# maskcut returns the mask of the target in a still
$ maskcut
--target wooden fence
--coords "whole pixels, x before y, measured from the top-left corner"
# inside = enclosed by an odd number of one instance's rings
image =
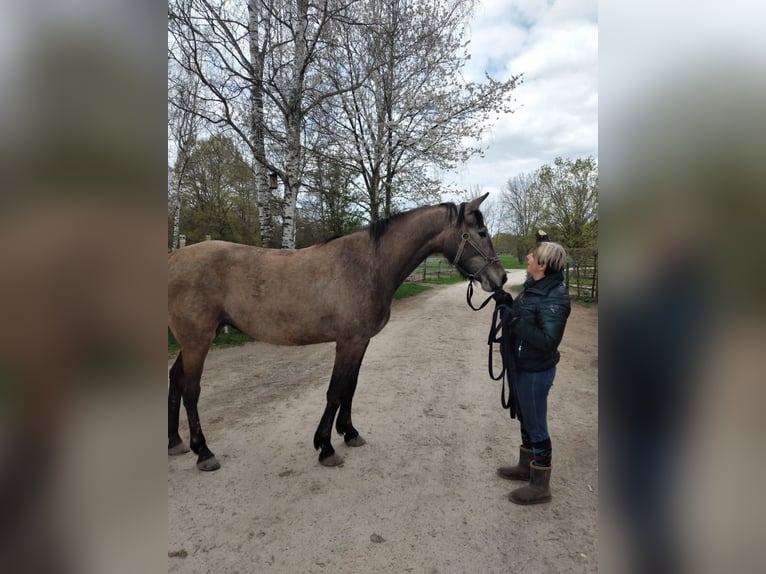
[[[443,257],[428,257],[409,275],[406,281],[421,281],[429,279],[454,276],[458,274],[454,267],[447,262]]]
[[[569,262],[564,274],[566,286],[573,297],[581,300],[598,302],[598,252],[593,249],[573,249],[568,251]],[[454,276],[458,274],[454,267],[447,262],[443,257],[428,257],[409,275],[406,281],[421,281],[429,279]]]
[[[565,272],[565,281],[571,295],[579,299],[591,301],[598,301],[598,254],[597,250],[591,249],[569,249],[570,261]]]

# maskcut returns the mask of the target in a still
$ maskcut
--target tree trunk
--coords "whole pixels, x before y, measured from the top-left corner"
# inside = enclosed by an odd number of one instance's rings
[[[300,188],[300,167],[301,157],[300,118],[294,112],[287,118],[287,136],[288,152],[286,170],[284,181],[282,249],[295,249],[295,215],[297,199]]]
[[[248,28],[252,74],[251,81],[251,114],[250,137],[254,159],[253,166],[256,201],[258,209],[261,243],[262,247],[273,247],[273,227],[271,209],[272,200],[267,171],[265,164],[265,153],[263,87],[264,53],[260,48],[259,23],[259,0],[249,0],[248,6],[249,16]]]
[[[283,228],[282,239],[282,249],[295,249],[295,213],[298,194],[300,190],[302,157],[301,130],[303,115],[303,90],[307,60],[308,0],[297,0],[293,26],[294,40],[293,83],[285,116],[286,130],[287,156],[284,181]]]
[[[180,248],[180,227],[181,205],[181,197],[180,182],[177,188],[174,209],[173,222],[172,248],[174,251]]]

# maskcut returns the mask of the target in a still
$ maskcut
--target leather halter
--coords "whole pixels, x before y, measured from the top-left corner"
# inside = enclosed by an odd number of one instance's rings
[[[471,280],[475,280],[489,265],[500,261],[498,257],[489,257],[480,246],[470,238],[470,234],[467,232],[462,233],[462,239],[457,251],[456,255],[453,261],[453,265],[465,276]],[[462,266],[459,263],[464,251],[466,244],[470,245],[485,261],[484,265],[477,271],[473,273],[470,273]]]

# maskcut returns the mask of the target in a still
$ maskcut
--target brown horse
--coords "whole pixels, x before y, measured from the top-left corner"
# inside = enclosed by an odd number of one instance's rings
[[[169,326],[182,348],[169,374],[168,422],[169,454],[189,452],[178,432],[181,398],[185,406],[189,423],[191,448],[198,456],[197,467],[201,470],[216,470],[221,466],[207,446],[201,428],[197,407],[203,363],[217,332],[224,325],[231,325],[260,341],[283,345],[300,345],[336,341],[336,355],[323,415],[314,436],[314,447],[320,450],[319,462],[328,467],[342,462],[330,443],[333,422],[338,412],[336,428],[350,446],[362,446],[365,442],[351,422],[351,407],[361,363],[370,339],[386,326],[395,290],[426,256],[437,252],[445,255],[465,277],[478,280],[485,291],[496,292],[506,281],[505,271],[496,256],[478,207],[487,194],[457,207],[450,203],[419,208],[376,222],[365,230],[297,250],[273,250],[218,241],[207,241],[178,250],[169,256],[168,302]]]

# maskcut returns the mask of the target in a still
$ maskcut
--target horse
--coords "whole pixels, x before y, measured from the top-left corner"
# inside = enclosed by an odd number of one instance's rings
[[[198,456],[197,469],[204,471],[217,470],[221,465],[205,441],[197,407],[204,361],[215,336],[226,325],[231,325],[256,340],[279,345],[303,345],[336,341],[335,357],[324,410],[313,438],[314,448],[320,451],[319,463],[328,467],[343,463],[331,444],[332,425],[337,415],[336,429],[350,447],[360,446],[366,443],[352,423],[351,408],[361,364],[371,338],[382,330],[389,320],[393,294],[423,259],[434,253],[442,253],[472,285],[475,279],[487,293],[500,290],[508,277],[495,253],[479,207],[487,194],[457,206],[451,203],[420,207],[372,223],[368,228],[297,250],[277,250],[211,240],[188,246],[169,254],[168,299],[169,326],[181,349],[169,372],[168,411],[168,454],[175,455],[190,451],[178,433],[181,399],[185,407],[189,425],[191,450]]]

